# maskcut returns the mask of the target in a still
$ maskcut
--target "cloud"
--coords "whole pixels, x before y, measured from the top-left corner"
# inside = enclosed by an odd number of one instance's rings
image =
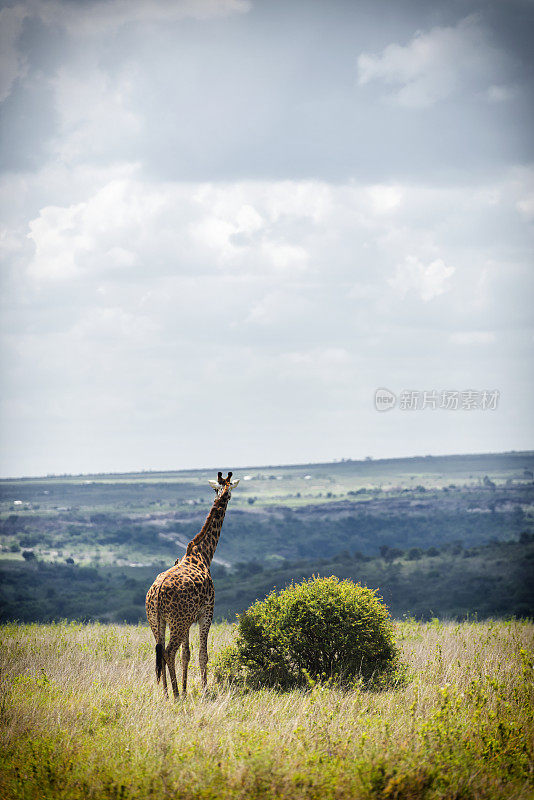
[[[525,223],[530,223],[534,222],[534,166],[530,166],[519,170],[515,170],[514,178],[511,182],[510,190],[515,194],[516,198],[515,206],[520,217]]]
[[[390,285],[399,293],[400,297],[404,297],[408,291],[413,290],[417,292],[422,300],[426,302],[446,292],[449,288],[449,280],[455,271],[455,267],[447,266],[442,259],[437,259],[426,265],[416,257],[408,254],[403,264],[397,265],[394,277],[389,280]]]
[[[289,4],[248,4],[241,2],[120,0],[76,2],[53,0],[22,0],[9,10],[23,18],[21,37],[13,33],[5,92],[10,91],[1,145],[5,170],[39,168],[54,159],[70,165],[109,165],[120,159],[140,162],[148,175],[167,181],[299,180],[320,179],[341,184],[351,180],[392,187],[410,178],[441,181],[446,169],[450,180],[459,180],[462,170],[495,171],[532,147],[525,132],[521,135],[519,109],[529,107],[524,68],[491,28],[489,13],[444,27],[430,28],[428,20],[436,19],[436,5],[420,6],[415,18],[424,31],[406,42],[405,36],[417,26],[410,12],[401,26],[361,12],[361,4],[333,3],[330,11],[320,6],[302,13],[296,38]],[[400,68],[388,48],[362,54],[361,87],[355,96],[353,81],[354,53],[364,50],[367,42],[398,42]],[[402,102],[438,106],[433,114],[399,114],[398,94]],[[344,33],[319,50],[312,48],[326,25],[340,31]],[[449,91],[451,117],[442,115],[436,97]],[[263,34],[268,19],[278,20],[271,37]],[[379,102],[384,93],[394,102]],[[11,80],[23,70],[24,80]]]
[[[144,252],[147,245],[143,237],[143,226],[150,214],[154,214],[159,200],[149,193],[142,197],[129,195],[129,181],[116,179],[106,184],[86,201],[65,207],[57,206],[47,206],[41,210],[38,217],[30,221],[28,238],[35,244],[35,254],[28,267],[28,274],[33,280],[42,281],[72,280],[87,274],[101,274],[133,266]]]
[[[369,193],[374,210],[379,213],[386,213],[396,208],[400,205],[403,195],[400,186],[377,185],[369,188]]]
[[[507,87],[494,85],[494,80],[501,74],[504,60],[503,54],[488,43],[477,15],[467,17],[454,26],[436,27],[425,33],[419,30],[407,45],[389,44],[379,55],[361,54],[358,59],[359,84],[363,86],[377,80],[392,88],[386,97],[395,104],[409,108],[426,108],[458,92],[476,91],[488,86],[489,96],[492,101],[504,99]]]
[[[107,181],[105,171],[95,171],[92,182],[85,168],[60,172],[66,185],[85,188],[85,199],[75,198],[67,205],[46,205],[28,223],[28,238],[34,250],[23,268],[33,286],[71,286],[73,292],[88,284],[115,285],[150,286],[153,293],[163,279],[173,278],[197,282],[204,277],[214,285],[232,279],[242,307],[237,319],[256,323],[276,319],[276,304],[304,304],[311,318],[322,296],[335,304],[338,287],[344,287],[345,298],[365,307],[392,311],[402,299],[411,309],[415,299],[424,304],[455,289],[455,314],[483,307],[488,289],[483,276],[497,274],[499,258],[512,262],[506,243],[510,234],[528,250],[528,226],[521,227],[519,215],[528,216],[531,172],[512,172],[510,177],[496,184],[457,188],[407,185],[346,184],[337,186],[318,181],[256,181],[219,184],[150,181],[133,165],[114,166]],[[4,237],[7,254],[13,249],[21,223],[8,225]],[[56,181],[58,198],[62,193],[60,180],[47,169],[41,178],[50,188]],[[343,303],[331,323],[343,319]],[[320,315],[316,325],[328,324]]]
[[[57,158],[68,165],[82,159],[87,162],[121,151],[124,159],[131,151],[142,129],[142,117],[133,109],[131,96],[135,80],[135,68],[127,64],[113,77],[99,69],[95,59],[83,59],[82,64],[60,68],[51,82],[57,115],[57,130],[52,142],[52,148]]]
[[[353,352],[342,347],[315,346],[309,349],[284,353],[280,358],[278,368],[283,379],[295,382],[314,385],[318,382],[325,383],[330,387],[353,384],[357,369],[358,361]]]
[[[496,339],[495,333],[491,331],[467,331],[465,332],[455,332],[450,335],[450,341],[455,344],[464,345],[478,345],[493,344]]]
[[[35,246],[35,254],[28,268],[31,278],[38,281],[72,280],[90,274],[97,275],[130,268],[137,277],[164,273],[197,274],[216,270],[255,274],[293,274],[307,269],[309,258],[306,236],[296,239],[291,226],[306,221],[309,233],[313,232],[321,217],[314,193],[322,195],[324,187],[287,182],[223,185],[170,183],[162,184],[126,177],[114,178],[100,187],[84,201],[67,206],[45,206],[29,224],[29,237]]]
[[[143,425],[151,417],[170,419],[173,407],[189,413],[210,385],[216,385],[233,404],[257,403],[256,391],[272,399],[260,407],[266,421],[275,411],[274,394],[291,402],[303,391],[313,407],[335,402],[356,403],[368,382],[380,385],[381,369],[395,357],[410,351],[413,364],[427,374],[429,348],[443,354],[440,364],[447,370],[446,350],[456,351],[466,332],[522,328],[529,313],[526,289],[520,297],[513,286],[526,286],[528,242],[511,256],[504,220],[512,226],[522,225],[514,205],[528,184],[529,172],[514,173],[497,186],[432,187],[398,184],[392,193],[373,184],[332,185],[317,181],[247,182],[223,184],[148,181],[134,166],[123,166],[89,176],[85,168],[43,174],[41,180],[61,195],[61,180],[87,196],[68,205],[45,206],[29,223],[33,252],[19,252],[6,288],[4,320],[18,335],[6,343],[6,363],[17,363],[17,377],[7,373],[7,382],[20,388],[29,374],[53,407],[59,409],[57,394],[75,396],[89,382],[102,397],[97,408],[119,408],[122,395],[132,419]],[[131,408],[131,397],[151,398],[151,410]],[[495,228],[495,240],[486,248],[483,222]]]
[[[245,318],[244,322],[248,324],[266,326],[272,329],[276,326],[279,330],[296,325],[300,322],[306,322],[310,314],[313,314],[313,305],[309,300],[295,292],[286,290],[269,291],[254,304]]]
[[[15,81],[25,75],[27,68],[26,60],[17,47],[24,20],[28,13],[24,7],[19,5],[11,8],[4,8],[0,10],[0,102],[4,101],[9,95]]]
[[[530,194],[517,202],[517,208],[522,217],[526,220],[530,221],[534,220],[534,194]]]
[[[46,471],[46,466],[27,468],[37,441],[44,454],[54,440],[70,443],[53,451],[74,470],[102,466],[102,449],[95,446],[106,435],[106,463],[117,468],[190,462],[200,450],[199,462],[222,457],[211,449],[213,398],[224,398],[225,407],[239,409],[225,425],[224,444],[244,463],[254,458],[250,446],[260,430],[273,449],[258,442],[263,460],[272,460],[286,441],[305,449],[314,429],[329,431],[329,442],[351,455],[346,432],[358,429],[359,446],[369,449],[377,435],[370,410],[375,386],[487,385],[489,373],[505,390],[511,362],[512,331],[522,326],[529,311],[526,289],[520,297],[514,286],[526,286],[528,239],[518,251],[514,225],[524,229],[515,205],[529,188],[530,172],[515,171],[499,184],[431,187],[409,184],[329,184],[318,181],[248,181],[223,184],[150,181],[133,165],[117,165],[110,170],[60,167],[26,178],[26,192],[35,197],[71,195],[72,203],[45,205],[29,222],[29,249],[14,250],[11,243],[22,226],[20,209],[9,218],[6,233],[8,269],[5,296],[4,376],[7,389],[2,404],[6,430],[22,430],[34,441],[26,456],[19,440],[20,471]],[[495,241],[487,248],[482,220],[495,229]],[[474,346],[480,355],[475,366],[467,355]],[[505,220],[516,244],[511,254]],[[25,398],[39,396],[39,412]],[[449,234],[462,223],[465,229],[455,238]]]
[[[445,9],[439,2],[400,2],[386,19],[374,3],[301,4],[296,36],[294,4],[204,0],[17,0],[3,10],[4,91],[0,199],[2,204],[4,428],[17,472],[189,464],[223,460],[249,462],[324,458],[407,451],[424,438],[426,451],[483,441],[486,447],[514,446],[524,439],[526,413],[500,418],[505,424],[486,423],[478,439],[417,427],[385,430],[371,410],[376,386],[488,385],[488,374],[514,397],[527,397],[524,365],[530,346],[531,224],[534,214],[527,81],[531,52],[522,3],[484,4],[478,16],[466,17],[475,0]],[[354,92],[354,55],[359,52],[359,90]]]
[[[80,3],[67,2],[63,0],[28,0],[28,8],[40,18],[45,24],[61,26],[77,36],[96,35],[113,31],[125,24],[160,24],[171,23],[188,17],[202,20],[220,17],[235,13],[245,13],[251,8],[249,0],[85,0]]]
[[[149,318],[141,313],[130,313],[119,307],[110,307],[104,306],[89,309],[82,315],[70,331],[70,335],[81,341],[88,340],[99,340],[107,344],[111,341],[115,344],[122,339],[131,346],[145,340],[159,329],[157,321]]]
[[[28,54],[21,51],[19,42],[25,21],[39,21],[49,30],[62,29],[73,39],[86,39],[90,36],[95,38],[114,33],[123,26],[167,25],[189,18],[207,20],[249,12],[251,4],[248,0],[84,0],[80,3],[67,0],[23,0],[13,6],[0,9],[0,103],[9,96],[16,81],[28,73]],[[72,65],[61,70],[56,82],[59,95],[66,95],[62,113],[67,114],[69,110],[83,117],[94,115],[102,93],[104,83],[110,79],[94,63],[94,74],[87,73],[81,81],[72,74]],[[105,133],[96,127],[92,130],[100,138],[114,133],[114,120],[108,118]],[[83,48],[78,54],[79,59],[89,54],[88,42],[84,41]],[[106,116],[109,109],[99,109],[102,119]],[[114,99],[121,103],[116,91]],[[84,142],[90,144],[88,136]]]

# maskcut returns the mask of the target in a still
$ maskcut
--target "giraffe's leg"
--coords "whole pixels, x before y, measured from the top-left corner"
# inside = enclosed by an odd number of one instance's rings
[[[188,630],[182,645],[182,652],[181,656],[182,668],[182,693],[185,697],[187,690],[187,679],[188,665],[190,658],[189,634],[189,630]]]
[[[167,677],[166,674],[166,665],[165,656],[163,660],[162,671],[162,676],[163,690],[165,699],[168,699]]]
[[[207,645],[208,635],[212,621],[213,615],[213,604],[206,611],[199,621],[199,637],[200,641],[199,648],[199,662],[201,677],[202,688],[206,690],[207,682],[207,670],[208,656]]]
[[[164,655],[165,648],[166,628],[166,622],[162,617],[158,621],[158,641],[162,644],[163,650],[163,655],[161,667],[161,674],[163,687],[164,697],[168,698],[167,680],[166,671],[166,661]]]
[[[175,668],[175,660],[177,652],[184,638],[184,634],[181,630],[179,634],[171,629],[171,632],[169,642],[164,652],[164,657],[167,664],[174,696],[175,700],[179,698],[179,693]]]

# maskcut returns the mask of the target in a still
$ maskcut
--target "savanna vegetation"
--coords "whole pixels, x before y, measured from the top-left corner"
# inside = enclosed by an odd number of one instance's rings
[[[347,461],[329,464],[239,469],[242,481],[234,493],[215,561],[225,566],[256,560],[272,566],[285,560],[328,558],[345,549],[375,556],[382,545],[406,550],[412,547],[427,548],[461,540],[466,548],[486,544],[491,540],[507,541],[534,527],[534,456],[530,452],[486,455],[366,461]],[[213,491],[206,485],[214,470],[193,472],[151,473],[124,475],[70,476],[0,481],[0,554],[3,560],[22,560],[26,550],[42,561],[63,563],[70,558],[78,565],[97,567],[110,565],[151,564],[176,558],[199,529],[212,502]]]
[[[336,575],[358,581],[380,591],[395,616],[463,618],[533,614],[534,456],[531,452],[480,455],[356,461],[238,470],[242,480],[232,499],[212,568],[216,589],[216,618],[228,619],[271,591],[312,575]],[[63,619],[136,622],[144,617],[144,594],[158,571],[171,565],[202,525],[213,497],[207,481],[214,471],[206,471],[120,475],[64,476],[0,481],[0,620],[49,621]]]
[[[147,625],[131,625],[144,617],[144,596],[157,571],[171,565],[203,522],[213,496],[206,483],[212,472],[102,476],[65,476],[0,482],[0,632],[0,797],[10,800],[144,800],[148,798],[260,798],[396,800],[509,800],[533,798],[533,698],[534,600],[534,457],[531,452],[474,456],[409,459],[247,469],[232,499],[213,567],[218,619],[228,619],[275,591],[314,575],[347,578],[379,591],[397,621],[392,623],[394,668],[381,680],[328,681],[327,670],[299,672],[299,680],[234,680],[239,646],[238,628],[224,621],[213,626],[210,641],[212,675],[207,693],[201,694],[194,635],[189,696],[178,703],[165,702],[154,677],[154,643]],[[300,630],[271,629],[268,604],[250,613],[253,650],[258,620],[288,644],[299,644]],[[335,618],[330,612],[313,644],[301,642],[322,664],[322,648]]]
[[[206,695],[201,695],[195,635],[190,695],[177,703],[163,701],[161,687],[155,686],[153,641],[148,627],[73,623],[10,625],[1,627],[0,796],[9,800],[55,800],[177,798],[215,800],[270,798],[362,800],[525,799],[533,796],[534,759],[533,668],[534,628],[530,622],[499,621],[452,623],[407,621],[394,624],[394,632],[406,670],[402,681],[376,692],[357,684],[348,689],[311,680],[307,687],[282,691],[266,688],[251,690],[210,682]],[[211,659],[232,642],[232,626],[220,623],[211,629]]]
[[[534,617],[534,537],[524,533],[519,540],[466,549],[459,543],[446,544],[441,548],[411,548],[405,551],[386,547],[374,559],[357,551],[342,551],[330,559],[283,561],[276,565],[257,561],[239,562],[230,569],[215,564],[212,569],[216,590],[216,618],[231,620],[257,599],[262,599],[273,589],[282,589],[294,580],[299,581],[317,575],[348,578],[378,590],[395,617],[412,616],[421,620],[442,617],[458,620],[476,616],[481,619],[492,616]],[[169,567],[174,561],[143,567],[95,567],[43,562],[37,558],[29,561],[0,561],[0,620],[11,620],[48,622],[64,618],[135,623],[146,619],[144,604],[146,592],[162,566]]]
[[[353,582],[331,576],[327,578],[314,578],[299,584],[292,584],[280,592],[272,592],[263,600],[258,600],[239,616],[233,643],[218,654],[215,669],[216,679],[240,686],[260,688],[264,686],[285,689],[328,681],[347,688],[356,682],[365,687],[385,686],[398,681],[402,674],[389,611],[374,591]]]

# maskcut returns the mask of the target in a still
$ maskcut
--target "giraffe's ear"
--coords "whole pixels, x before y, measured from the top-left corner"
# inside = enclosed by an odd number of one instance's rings
[[[219,490],[219,486],[218,481],[214,480],[208,480],[209,485],[217,492]]]
[[[232,488],[235,488],[238,484],[240,481],[240,479],[235,479],[237,480],[231,481],[231,484]]]

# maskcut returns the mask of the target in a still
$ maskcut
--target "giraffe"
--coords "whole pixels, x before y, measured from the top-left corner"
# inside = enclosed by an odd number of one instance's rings
[[[174,566],[158,575],[147,593],[146,600],[147,618],[156,641],[156,676],[157,684],[163,678],[164,695],[168,698],[166,671],[168,666],[174,698],[178,700],[179,694],[175,668],[175,658],[178,650],[182,645],[182,695],[187,693],[187,673],[190,656],[189,639],[189,629],[193,623],[199,622],[199,662],[203,689],[207,684],[207,639],[213,616],[214,604],[214,589],[210,571],[210,566],[219,538],[227,506],[232,491],[240,480],[231,481],[232,471],[224,480],[220,471],[217,480],[208,480],[216,494],[213,505],[200,532],[189,542],[184,557],[176,560]],[[169,643],[165,649],[165,635],[167,624],[170,630]]]

